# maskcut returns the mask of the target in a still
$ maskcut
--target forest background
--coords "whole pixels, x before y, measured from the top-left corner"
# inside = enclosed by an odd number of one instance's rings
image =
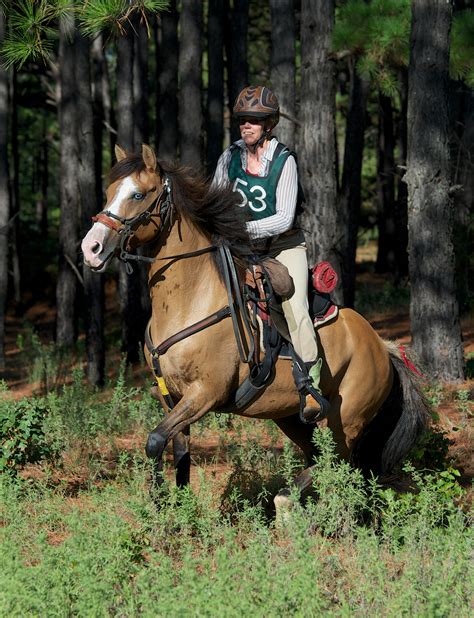
[[[472,219],[474,187],[474,11],[470,0],[415,0],[0,0],[0,433],[0,615],[76,615],[203,615],[466,616],[472,614],[472,532],[473,420]],[[347,462],[338,461],[328,431],[313,432],[320,455],[314,470],[312,499],[298,503],[282,527],[275,520],[272,498],[281,487],[290,487],[303,462],[272,421],[209,414],[192,426],[191,488],[174,488],[172,453],[167,453],[163,492],[149,495],[152,466],[143,449],[149,430],[165,415],[151,395],[139,346],[149,309],[144,270],[129,278],[120,264],[102,276],[83,267],[79,242],[103,204],[103,191],[116,143],[131,151],[149,142],[163,159],[175,160],[211,177],[219,154],[237,135],[229,113],[238,90],[250,83],[268,85],[278,94],[283,114],[275,134],[298,153],[299,169],[307,200],[304,222],[312,261],[329,259],[340,274],[336,299],[367,314],[380,336],[402,339],[423,368],[422,387],[433,409],[433,424],[395,479],[365,478]]]
[[[85,334],[88,381],[95,385],[103,384],[105,361],[104,324],[104,285],[115,281],[121,316],[121,345],[131,363],[137,360],[149,309],[145,270],[137,267],[140,276],[127,277],[123,263],[107,278],[82,267],[80,241],[103,202],[103,191],[115,143],[132,152],[149,142],[163,159],[176,160],[211,177],[220,153],[237,135],[230,112],[237,93],[248,83],[268,85],[278,94],[283,116],[276,132],[280,140],[297,150],[301,177],[307,199],[303,225],[307,232],[311,261],[330,260],[342,281],[335,293],[336,301],[353,307],[356,296],[356,248],[369,238],[377,241],[376,272],[385,274],[396,293],[409,294],[413,350],[430,376],[461,382],[465,371],[460,315],[472,309],[472,260],[469,250],[472,237],[474,122],[474,13],[468,1],[449,3],[400,0],[350,0],[338,2],[311,0],[206,0],[69,1],[23,0],[3,3],[0,28],[3,61],[0,76],[0,364],[5,365],[5,316],[8,309],[19,315],[37,299],[48,299],[56,308],[55,340],[58,349],[69,350]]]

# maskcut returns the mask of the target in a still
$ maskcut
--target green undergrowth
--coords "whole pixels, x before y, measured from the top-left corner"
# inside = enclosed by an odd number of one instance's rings
[[[151,470],[143,452],[144,439],[163,414],[146,388],[130,387],[123,363],[107,395],[86,387],[81,369],[72,369],[68,385],[52,387],[41,396],[15,401],[4,384],[0,385],[0,556],[0,616],[274,616],[283,615],[308,616],[470,616],[472,579],[472,514],[469,504],[469,489],[460,484],[460,473],[448,456],[449,437],[441,430],[434,430],[414,449],[401,477],[404,488],[378,478],[366,479],[348,463],[337,460],[330,432],[318,431],[315,436],[319,453],[310,495],[300,500],[292,480],[302,467],[301,457],[271,421],[254,421],[210,413],[191,429],[196,441],[213,439],[212,454],[193,452],[192,489],[175,489],[170,468],[160,491],[150,492]],[[289,487],[294,505],[284,520],[276,520],[272,498],[282,487]],[[470,394],[462,389],[451,395],[462,422],[470,420]],[[443,405],[448,394],[440,387],[432,384],[426,392],[433,406]],[[119,445],[130,436],[134,441]]]
[[[461,500],[463,492],[451,470],[444,476],[407,466],[405,473],[411,480],[409,492],[397,492],[373,479],[367,483],[356,469],[336,458],[330,433],[323,430],[316,435],[320,456],[313,478],[313,495],[304,502],[296,502],[284,522],[278,523],[269,511],[268,487],[272,480],[288,485],[301,464],[288,444],[279,455],[269,455],[258,439],[246,452],[236,444],[228,457],[231,467],[226,488],[220,489],[202,466],[191,489],[178,490],[167,479],[161,489],[150,494],[150,469],[140,450],[133,452],[120,464],[115,479],[93,484],[71,495],[60,486],[52,486],[48,481],[4,475],[0,478],[0,551],[3,559],[0,574],[0,616],[235,616],[312,615],[357,616],[469,616],[472,582],[470,513]],[[257,483],[240,484],[239,477],[252,469]]]

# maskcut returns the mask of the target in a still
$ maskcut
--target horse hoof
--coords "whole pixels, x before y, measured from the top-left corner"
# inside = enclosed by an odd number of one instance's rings
[[[164,450],[166,445],[166,440],[162,435],[157,432],[151,432],[148,437],[147,443],[145,449],[147,457],[155,459],[161,459]]]
[[[294,508],[294,504],[290,497],[290,493],[289,490],[282,490],[274,497],[275,515],[275,521],[277,528],[282,528],[286,527],[289,521],[291,512]]]

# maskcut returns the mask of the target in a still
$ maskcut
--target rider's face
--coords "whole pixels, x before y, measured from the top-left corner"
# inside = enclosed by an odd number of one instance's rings
[[[265,120],[252,117],[241,117],[239,120],[240,129],[240,133],[242,138],[244,142],[247,146],[253,146],[262,136],[264,132],[264,126]]]

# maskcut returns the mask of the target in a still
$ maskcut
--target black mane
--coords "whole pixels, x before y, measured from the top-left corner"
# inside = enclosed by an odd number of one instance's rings
[[[172,199],[177,210],[216,245],[227,244],[235,256],[242,256],[251,254],[251,241],[245,225],[246,220],[244,210],[238,205],[242,197],[237,193],[233,192],[231,187],[215,187],[200,174],[191,169],[160,161],[159,170],[161,175],[165,174],[171,179]],[[129,154],[126,158],[118,162],[111,170],[109,174],[109,181],[114,182],[135,172],[139,173],[145,169],[145,164],[141,155],[135,154]]]

